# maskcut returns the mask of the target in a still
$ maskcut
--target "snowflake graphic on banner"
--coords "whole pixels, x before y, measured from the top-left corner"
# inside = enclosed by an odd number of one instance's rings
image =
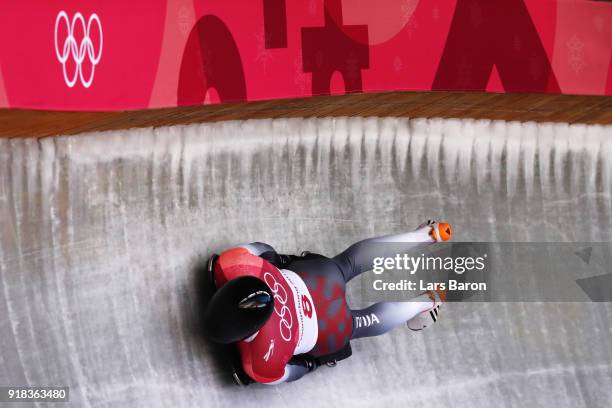
[[[575,35],[567,42],[568,54],[568,64],[576,73],[580,73],[586,64],[584,57],[584,43]]]

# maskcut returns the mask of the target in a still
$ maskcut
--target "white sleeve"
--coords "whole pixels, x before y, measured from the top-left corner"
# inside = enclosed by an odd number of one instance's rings
[[[272,252],[276,253],[276,252],[273,247],[267,244],[259,242],[255,242],[251,243],[238,245],[238,246],[246,249],[252,254],[258,256],[266,252]]]
[[[285,371],[283,376],[279,379],[275,381],[265,384],[271,385],[294,381],[302,377],[310,371],[306,366],[291,364],[287,364],[285,367]]]

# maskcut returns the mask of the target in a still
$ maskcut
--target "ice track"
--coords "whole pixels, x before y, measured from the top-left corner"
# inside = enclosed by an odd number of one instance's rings
[[[399,407],[612,407],[612,303],[562,303],[450,304],[437,325],[419,334],[401,328],[383,337],[354,341],[354,356],[333,368],[323,368],[294,384],[234,388],[210,345],[197,333],[197,261],[230,245],[253,240],[266,241],[282,252],[314,251],[332,255],[360,238],[412,229],[428,218],[441,218],[453,223],[456,239],[464,241],[612,241],[612,127],[479,121],[338,118],[246,121],[50,138],[0,140],[0,385],[70,385],[72,406],[194,407],[233,406],[299,407],[324,406],[369,407],[377,405]],[[351,286],[350,304],[361,305],[359,281]]]

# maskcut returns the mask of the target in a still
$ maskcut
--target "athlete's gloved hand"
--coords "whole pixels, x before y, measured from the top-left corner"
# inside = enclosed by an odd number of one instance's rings
[[[314,371],[318,366],[316,362],[313,358],[311,358],[304,356],[295,356],[290,360],[290,364],[298,365],[304,367],[310,372]]]
[[[280,254],[271,251],[267,251],[260,254],[259,256],[269,262],[276,267],[282,269],[288,266],[291,262],[291,255]]]

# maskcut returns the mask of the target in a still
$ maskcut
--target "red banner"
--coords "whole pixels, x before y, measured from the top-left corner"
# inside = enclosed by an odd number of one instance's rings
[[[388,0],[383,2],[364,0],[252,0],[228,1],[212,0],[102,1],[0,0],[0,107],[11,107],[68,110],[123,110],[359,92],[414,90],[529,92],[612,95],[612,3],[595,1],[545,0]]]

